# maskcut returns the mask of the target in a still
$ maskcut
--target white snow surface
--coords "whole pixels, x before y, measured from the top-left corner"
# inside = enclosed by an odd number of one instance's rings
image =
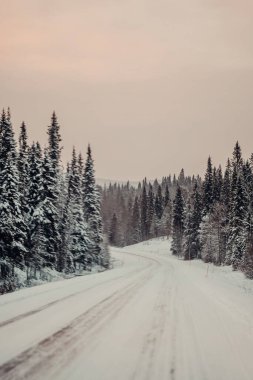
[[[155,239],[151,241],[120,249],[111,248],[114,261],[114,269],[104,272],[41,285],[0,296],[0,379],[95,380],[237,380],[253,380],[253,282],[244,278],[241,273],[234,272],[228,267],[220,268],[205,264],[197,260],[190,262],[180,260],[170,255],[170,242],[166,239]]]

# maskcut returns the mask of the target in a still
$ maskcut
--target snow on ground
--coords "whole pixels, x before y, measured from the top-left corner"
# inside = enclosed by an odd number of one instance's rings
[[[228,267],[220,268],[197,261],[186,262],[170,255],[170,242],[166,239],[154,239],[154,240],[119,249],[112,249],[114,264],[113,270],[56,282],[25,289],[0,297],[0,379],[18,379],[91,380],[143,380],[161,380],[165,379],[178,380],[253,380],[253,362],[251,358],[253,350],[253,281],[248,280],[240,273],[234,272]]]

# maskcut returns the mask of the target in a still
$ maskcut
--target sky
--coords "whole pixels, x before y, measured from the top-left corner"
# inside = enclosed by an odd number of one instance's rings
[[[204,172],[208,155],[212,157],[214,164],[225,164],[227,157],[231,155],[235,142],[239,140],[245,157],[249,157],[253,151],[253,25],[252,20],[253,0],[59,0],[0,0],[1,19],[0,28],[0,108],[10,106],[14,125],[17,132],[22,121],[26,121],[30,141],[37,140],[46,143],[46,131],[52,112],[56,111],[61,128],[64,149],[63,162],[69,160],[73,146],[85,153],[88,142],[93,147],[97,177],[122,180],[139,180],[145,176],[151,179],[179,172],[183,166],[188,175]]]

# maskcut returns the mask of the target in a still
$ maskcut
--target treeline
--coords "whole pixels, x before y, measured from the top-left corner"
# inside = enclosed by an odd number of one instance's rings
[[[232,159],[228,161],[223,176],[221,166],[217,169],[212,166],[211,158],[208,159],[207,168],[203,182],[201,186],[195,185],[193,189],[185,199],[179,186],[178,188],[174,202],[174,208],[172,226],[172,249],[173,253],[186,259],[201,258],[206,262],[210,262],[219,265],[223,264],[232,265],[234,270],[242,270],[248,278],[253,278],[253,167],[253,156],[248,160],[243,160],[240,146],[237,141],[234,149]]]
[[[91,269],[95,264],[108,268],[109,264],[109,253],[103,231],[100,207],[100,195],[95,183],[94,165],[90,147],[89,145],[85,164],[81,154],[77,155],[74,148],[72,158],[65,171],[61,163],[61,143],[60,128],[54,112],[47,131],[48,137],[47,148],[43,149],[38,141],[28,145],[27,129],[25,123],[21,124],[18,144],[15,139],[9,110],[2,112],[0,123],[0,293],[10,291],[19,286],[18,270],[26,272],[26,285],[34,279],[47,279],[47,269],[52,269],[65,274],[73,273]]]
[[[151,183],[145,179],[136,187],[132,186],[129,182],[124,185],[112,184],[102,190],[102,213],[105,230],[109,238],[110,244],[118,246],[123,246],[140,242],[155,237],[171,235],[173,210],[173,201],[179,184],[186,197],[189,190],[197,183],[201,184],[201,177],[188,177],[184,175],[184,170],[182,169],[178,177],[174,176],[164,177],[160,183],[156,180]]]
[[[242,270],[248,278],[253,278],[253,156],[248,160],[243,160],[240,146],[237,141],[231,159],[228,159],[224,174],[221,167],[214,167],[209,156],[204,178],[196,177],[185,177],[183,169],[178,178],[164,177],[160,183],[156,180],[152,183],[148,183],[145,179],[136,189],[128,183],[124,186],[112,185],[102,191],[102,208],[104,221],[111,244],[123,246],[129,244],[140,242],[153,237],[172,236],[172,253],[186,260],[197,258],[218,265],[232,265],[234,270]]]

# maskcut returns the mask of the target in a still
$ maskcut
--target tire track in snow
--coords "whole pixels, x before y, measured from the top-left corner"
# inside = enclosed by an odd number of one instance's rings
[[[114,279],[110,279],[108,280],[90,287],[77,292],[75,292],[59,299],[53,301],[41,306],[41,307],[31,310],[25,313],[19,314],[19,315],[9,319],[2,322],[0,322],[0,328],[4,327],[8,325],[16,322],[33,315],[45,310],[61,302],[63,302],[71,298],[75,297],[79,295],[87,292],[93,289],[100,287],[109,282],[115,281],[121,278],[125,277],[125,275],[120,275],[122,276],[115,277]],[[133,272],[136,273],[137,271]]]
[[[46,304],[40,307],[21,314],[9,319],[2,322],[0,322],[0,328],[4,327],[8,325],[19,321],[23,319],[43,311],[61,302],[63,302],[71,298],[75,297],[79,295],[87,292],[92,289],[94,289],[98,287],[100,287],[109,282],[119,280],[117,279],[124,278],[125,274],[108,280],[103,282],[82,290],[70,294],[66,296],[59,299],[57,299]],[[158,264],[161,264],[156,260],[151,258],[147,258],[143,256],[131,253],[126,252],[122,252],[122,253],[140,257],[149,261],[152,261]],[[134,274],[140,271],[139,268],[138,270],[134,270],[131,274]],[[41,294],[45,294],[42,292],[38,293]],[[23,298],[19,299],[23,301]],[[24,297],[26,298],[24,299],[28,298],[30,297]],[[57,290],[59,289],[61,288],[57,288]],[[47,293],[48,291],[44,292]]]
[[[0,378],[4,380],[11,380],[32,379],[40,377],[49,379],[44,373],[56,369],[54,368],[56,361],[58,370],[79,352],[80,348],[84,349],[87,344],[89,339],[95,335],[108,323],[115,318],[117,314],[131,298],[135,296],[137,291],[148,282],[153,275],[155,266],[149,266],[141,270],[146,272],[142,275],[139,270],[133,273],[139,272],[139,278],[133,283],[128,284],[122,289],[118,290],[76,318],[69,324],[35,346],[30,348],[11,360],[0,366]],[[146,257],[140,256],[144,259]]]
[[[171,280],[174,268],[170,267],[171,271],[163,270],[163,279],[160,285],[160,289],[158,294],[157,299],[151,312],[152,316],[150,326],[144,338],[141,352],[139,358],[137,367],[135,369],[131,379],[136,380],[168,379],[170,371],[169,357],[169,353],[171,337],[171,320],[173,311],[172,307],[174,296],[174,287]],[[171,282],[167,282],[169,278]]]

